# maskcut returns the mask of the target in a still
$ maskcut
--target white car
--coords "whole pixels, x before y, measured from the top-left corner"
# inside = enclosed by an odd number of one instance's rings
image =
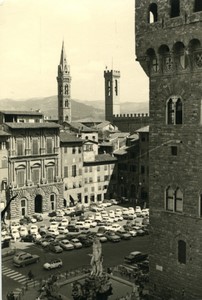
[[[119,219],[118,220],[118,221],[122,221],[123,219],[122,212],[121,215],[119,213],[115,213],[115,218]]]
[[[92,228],[93,228],[97,226],[97,222],[87,219],[86,219],[84,223],[86,225],[87,224],[88,224],[89,224],[89,227],[88,226],[85,228]]]
[[[23,226],[22,225],[19,229],[19,233],[21,237],[24,236],[28,235],[28,232],[27,227]]]
[[[122,226],[116,223],[113,223],[110,228],[110,230],[115,231],[115,232],[122,229]]]
[[[102,221],[102,217],[101,213],[96,213],[94,217],[94,220],[97,221]]]
[[[126,214],[130,213],[129,212],[128,208],[123,208],[122,211],[122,215]]]
[[[51,228],[49,227],[47,231],[47,234],[51,234],[53,236],[58,236],[59,235],[59,231],[55,228]]]
[[[51,221],[53,222],[50,222],[50,228],[54,228],[57,229],[59,225],[59,223],[55,221]]]
[[[77,221],[75,225],[75,227],[79,229],[83,229],[84,227],[84,221]]]
[[[20,234],[18,230],[19,229],[14,229],[12,230],[11,231],[11,235],[14,240],[19,239],[20,239]]]
[[[20,226],[21,225],[17,222],[12,222],[10,225],[10,229],[12,232],[13,229],[17,229],[18,230]]]
[[[96,213],[95,215],[91,214],[90,213],[87,217],[88,220],[92,220],[92,222],[95,218]]]
[[[61,226],[66,226],[64,227],[68,226],[69,222],[70,221],[66,218],[62,219],[62,221],[60,223]]]
[[[78,239],[74,238],[73,240],[72,238],[70,242],[74,245],[75,249],[77,249],[82,248],[82,244]]]
[[[106,242],[107,242],[107,238],[105,237],[103,233],[97,233],[96,235],[99,239],[101,243]]]
[[[138,216],[141,215],[142,211],[140,206],[136,206],[136,207],[135,211]]]
[[[134,214],[135,212],[134,208],[132,207],[128,207],[128,211]]]
[[[61,259],[57,258],[55,259],[54,259],[48,262],[43,265],[44,269],[49,270],[62,267],[63,264]]]
[[[118,216],[122,216],[122,210],[119,208],[118,207],[115,211],[115,215]]]
[[[114,222],[113,218],[111,218],[108,216],[103,216],[103,219],[101,219],[105,222],[112,223]]]
[[[69,232],[67,228],[64,226],[58,226],[57,231],[58,229],[59,234],[65,234]]]
[[[66,239],[64,239],[59,242],[59,243],[61,247],[65,250],[73,250],[74,249],[74,245],[68,240]]]
[[[56,216],[63,217],[65,214],[66,213],[62,210],[58,209],[57,211],[56,209]]]
[[[31,225],[30,230],[29,228],[30,234],[33,234],[37,235],[38,233],[38,226],[36,225]]]
[[[146,209],[142,209],[142,213],[141,211],[142,216],[145,216],[143,217],[148,216],[149,216],[149,209],[147,207]]]
[[[108,213],[109,217],[110,217],[114,218],[115,216],[115,211],[113,210],[109,210]]]

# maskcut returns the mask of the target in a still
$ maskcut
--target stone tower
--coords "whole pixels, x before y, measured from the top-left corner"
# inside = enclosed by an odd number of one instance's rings
[[[112,71],[107,70],[105,72],[104,70],[105,86],[105,120],[112,122],[113,118],[113,115],[120,114],[120,71],[110,70]]]
[[[64,42],[63,41],[61,53],[60,63],[58,66],[58,74],[57,78],[58,86],[58,121],[61,125],[64,122],[71,122],[71,83],[70,68],[68,64],[67,63],[66,55],[64,46]]]
[[[136,32],[136,51],[137,59],[149,78],[150,96],[150,149],[149,153],[150,161],[150,222],[151,226],[150,261],[150,285],[151,299],[167,299],[184,300],[201,299],[202,295],[202,167],[202,0],[136,0],[135,26]]]

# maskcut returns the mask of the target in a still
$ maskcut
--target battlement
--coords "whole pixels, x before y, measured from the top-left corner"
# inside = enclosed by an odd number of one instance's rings
[[[107,76],[105,77],[111,76],[109,77],[114,76],[120,77],[120,71],[114,70],[105,70],[104,73],[104,77]]]
[[[113,115],[113,119],[117,118],[121,119],[122,118],[148,118],[149,116],[149,114],[147,113],[135,113],[133,114],[121,114]]]

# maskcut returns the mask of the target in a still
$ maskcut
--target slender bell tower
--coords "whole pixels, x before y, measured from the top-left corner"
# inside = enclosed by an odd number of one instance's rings
[[[110,70],[112,71],[107,70],[105,72],[104,70],[105,86],[105,120],[109,121],[113,121],[113,115],[114,115],[120,114],[120,71]]]
[[[70,68],[68,64],[67,63],[66,55],[64,46],[64,42],[63,41],[61,53],[60,63],[58,66],[58,74],[57,78],[58,86],[58,121],[60,125],[64,122],[71,122],[71,83]]]

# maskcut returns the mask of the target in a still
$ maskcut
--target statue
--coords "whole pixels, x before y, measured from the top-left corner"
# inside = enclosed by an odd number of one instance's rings
[[[103,265],[102,267],[103,260],[101,244],[99,238],[96,237],[93,242],[93,252],[91,260],[91,263],[90,263],[92,267],[91,275],[97,276],[101,276],[103,272]]]

